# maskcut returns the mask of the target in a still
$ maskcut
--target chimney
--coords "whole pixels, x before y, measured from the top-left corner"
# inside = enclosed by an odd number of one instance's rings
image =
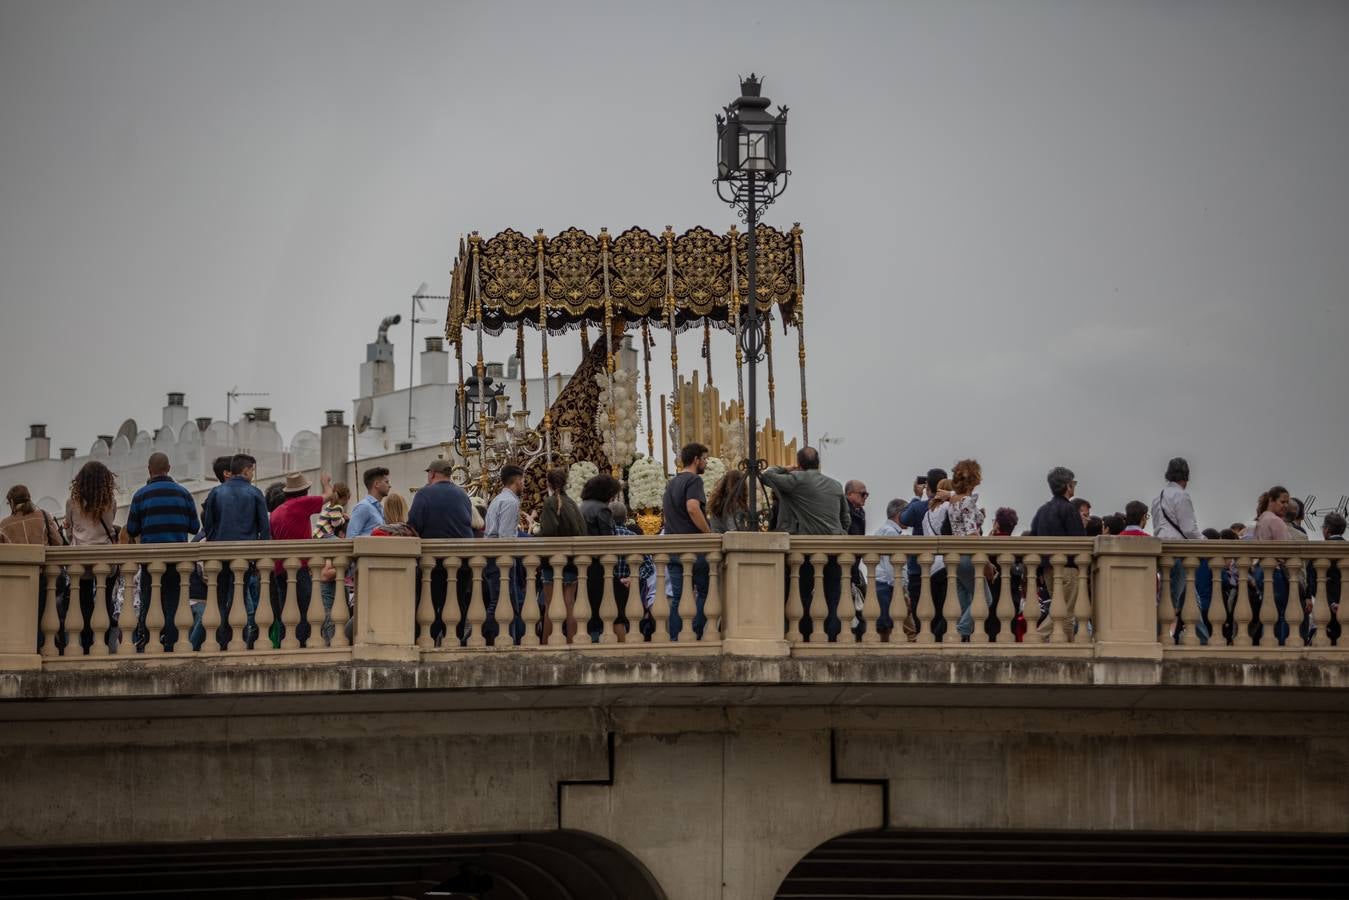
[[[426,337],[425,349],[421,355],[421,383],[425,385],[430,384],[449,384],[449,352],[445,350],[443,337]]]
[[[189,416],[185,401],[185,394],[180,392],[169,392],[167,396],[167,401],[162,413],[162,426],[172,428],[175,435],[179,433],[182,428],[189,420]]]
[[[486,364],[486,374],[496,382],[502,382],[504,379],[504,367],[502,363],[498,362],[490,362]]]
[[[46,424],[31,424],[30,429],[30,435],[25,442],[25,461],[48,459],[50,455],[50,440],[46,434]]]
[[[76,448],[70,447],[65,447],[59,449],[60,459],[64,461],[74,460],[77,452]]]
[[[253,420],[257,422],[271,422],[270,418],[271,408],[267,407],[255,407],[253,411]]]
[[[394,347],[387,337],[388,327],[399,324],[402,316],[394,315],[385,318],[380,324],[377,341],[367,344],[367,359],[360,367],[360,389],[362,398],[391,393],[394,389]]]
[[[320,441],[320,471],[329,474],[333,481],[347,481],[348,429],[344,422],[344,415],[342,409],[325,410],[325,425],[321,428]]]
[[[205,432],[210,426],[213,420],[208,415],[203,417],[198,417],[194,420],[200,432]]]

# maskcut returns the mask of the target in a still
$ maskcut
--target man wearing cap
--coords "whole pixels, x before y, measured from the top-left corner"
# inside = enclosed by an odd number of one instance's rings
[[[425,539],[474,538],[472,504],[466,491],[451,481],[452,464],[447,460],[437,458],[427,466],[427,484],[415,492],[408,516],[408,522],[420,537]],[[446,601],[448,580],[444,565],[437,565],[432,571],[431,596],[435,619],[432,628],[432,638],[438,642],[443,638],[442,611]],[[463,640],[467,635],[461,624],[465,622],[472,581],[466,563],[461,568],[457,584],[457,599],[460,609],[458,637]],[[421,582],[417,580],[417,593],[420,598]]]
[[[311,481],[299,471],[286,474],[284,486],[285,500],[270,515],[271,536],[273,540],[308,540],[312,534],[311,519],[322,511],[325,495],[331,490],[331,477],[325,473],[321,475],[322,493],[310,496]],[[272,632],[273,645],[277,647],[284,634],[282,616],[288,592],[288,580],[283,557],[275,562],[271,591],[274,620]],[[297,601],[300,611],[300,621],[296,628],[298,640],[306,641],[310,631],[307,614],[312,592],[312,579],[307,559],[302,559],[296,575]]]

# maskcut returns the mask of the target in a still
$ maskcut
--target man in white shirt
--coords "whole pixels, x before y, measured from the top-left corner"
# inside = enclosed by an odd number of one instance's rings
[[[513,539],[519,537],[520,499],[524,478],[523,469],[515,465],[505,465],[500,472],[502,489],[491,502],[484,518],[484,538]],[[487,607],[484,636],[495,642],[498,629],[494,618],[500,592],[500,581],[496,561],[490,557],[484,572],[487,598]],[[523,598],[523,567],[517,558],[508,575],[511,605],[514,613],[509,630],[514,642],[523,637],[523,621],[521,617]]]
[[[882,554],[876,568],[877,593],[880,609],[880,614],[875,624],[878,633],[882,641],[889,641],[893,627],[891,608],[895,586],[895,573],[890,555]],[[886,521],[873,533],[877,537],[897,537],[904,535],[904,530],[899,521],[900,517],[909,504],[906,500],[896,498],[888,502],[886,510]],[[907,600],[902,596],[901,601],[905,603],[906,623],[907,625]]]

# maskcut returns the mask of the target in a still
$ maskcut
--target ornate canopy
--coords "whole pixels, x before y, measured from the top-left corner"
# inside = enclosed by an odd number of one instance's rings
[[[746,259],[749,236],[733,227],[723,235],[699,226],[677,235],[668,227],[659,235],[635,226],[613,238],[605,228],[596,237],[574,227],[548,239],[540,229],[532,239],[511,228],[485,240],[475,231],[460,246],[453,270],[446,334],[459,347],[464,327],[479,326],[488,334],[498,334],[511,325],[522,323],[556,334],[587,323],[601,325],[615,318],[683,328],[704,323],[717,327],[731,327],[739,305],[748,294]],[[762,313],[778,307],[782,324],[796,323],[804,277],[799,223],[787,233],[762,224],[758,228],[758,304]]]

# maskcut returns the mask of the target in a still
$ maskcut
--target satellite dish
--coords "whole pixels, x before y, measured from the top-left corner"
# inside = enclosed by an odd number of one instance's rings
[[[367,397],[361,400],[358,404],[355,415],[355,427],[357,433],[364,433],[370,426],[372,420],[373,408],[373,398]]]

